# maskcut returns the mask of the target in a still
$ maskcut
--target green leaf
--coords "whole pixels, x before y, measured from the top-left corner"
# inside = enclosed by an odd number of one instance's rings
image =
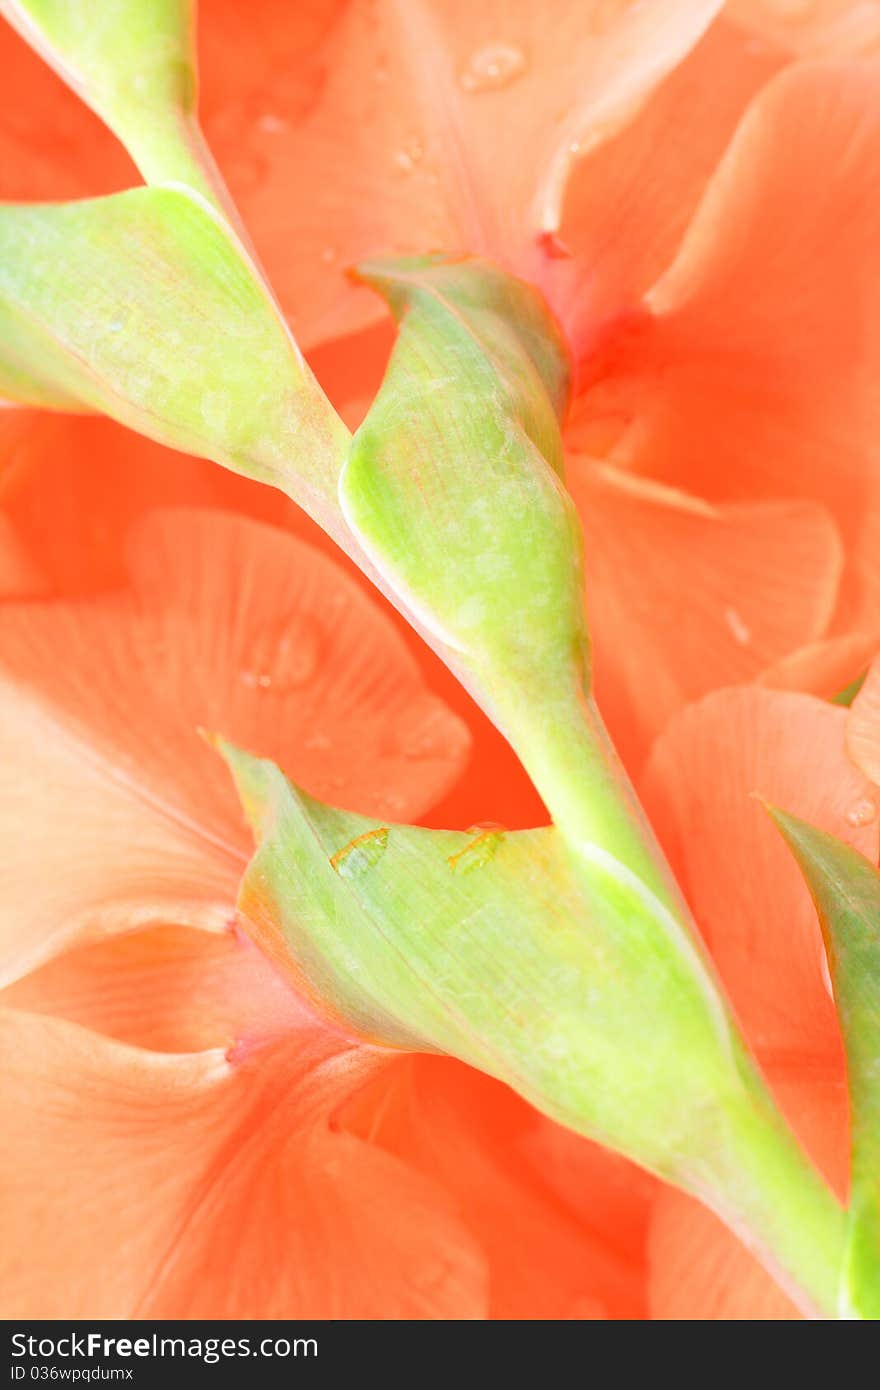
[[[193,0],[0,0],[0,12],[108,125],[127,148],[147,182],[180,182],[193,187],[229,213],[228,197],[195,120],[196,96],[195,20]]]
[[[579,523],[561,481],[563,458],[559,424],[568,398],[568,359],[557,327],[536,291],[481,261],[434,257],[370,263],[358,269],[361,278],[383,292],[401,325],[383,386],[353,442],[340,484],[340,497],[348,523],[375,565],[460,669],[475,673],[488,700],[511,689],[582,678],[586,643],[582,603],[583,579]]]
[[[846,1051],[851,1113],[851,1196],[848,1245],[840,1296],[842,1315],[880,1319],[880,872],[864,857],[830,835],[774,808],[771,813],[797,859],[817,909],[825,943]]]
[[[668,1173],[677,1168],[692,1137],[692,1118],[718,1090],[739,1092],[741,1081],[724,1008],[690,941],[637,881],[613,861],[597,859],[588,876],[553,828],[508,833],[496,828],[446,832],[377,822],[321,804],[294,787],[277,768],[218,740],[260,844],[242,884],[240,906],[258,937],[295,965],[300,984],[327,1011],[382,1044],[449,1052],[507,1081],[553,1116]]]
[[[230,229],[199,196],[177,188],[143,188],[105,198],[68,204],[0,206],[0,392],[29,403],[96,409],[172,447],[208,457],[230,468],[284,489],[334,533],[343,529],[335,493],[348,436],[304,362],[277,307]]]

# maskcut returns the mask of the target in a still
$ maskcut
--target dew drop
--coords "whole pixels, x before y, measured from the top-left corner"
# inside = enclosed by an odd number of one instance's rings
[[[321,251],[320,258],[325,264],[333,264],[337,258],[337,251],[332,247],[326,247]]]
[[[506,832],[503,827],[493,825],[491,826],[473,826],[467,833],[477,832],[475,836],[463,849],[448,857],[447,861],[455,873],[466,873],[486,865],[496,854],[505,837]]]
[[[525,55],[521,49],[508,43],[496,42],[484,46],[474,52],[459,77],[460,86],[467,92],[477,93],[503,89],[515,81],[526,71],[527,63]]]
[[[425,153],[423,144],[417,139],[412,139],[405,146],[394,153],[393,159],[396,166],[403,173],[411,174],[423,158]]]
[[[288,123],[283,119],[272,113],[264,113],[258,120],[257,124],[259,129],[266,134],[276,135],[285,132],[288,128]]]
[[[383,855],[387,846],[389,832],[387,827],[378,827],[356,837],[332,856],[329,861],[332,868],[342,877],[351,879],[360,877],[371,869]]]
[[[269,689],[272,685],[272,678],[270,674],[266,672],[257,672],[249,670],[245,670],[241,672],[240,677],[242,684],[251,689]]]
[[[321,630],[315,620],[295,612],[256,633],[250,647],[249,658],[240,676],[242,683],[252,689],[284,695],[305,686],[314,676],[319,664],[323,643]]]
[[[849,810],[846,814],[847,823],[855,828],[863,827],[872,823],[878,813],[878,805],[872,797],[865,797],[858,800]]]
[[[731,634],[739,646],[746,646],[750,644],[752,635],[751,630],[736,609],[728,606],[724,611],[724,620]]]

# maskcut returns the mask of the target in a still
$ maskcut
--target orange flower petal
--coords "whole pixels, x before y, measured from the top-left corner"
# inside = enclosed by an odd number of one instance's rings
[[[99,416],[73,416],[16,409],[0,412],[0,499],[24,546],[55,593],[78,594],[125,583],[127,532],[146,511],[177,505],[230,507],[265,520],[284,520],[295,515],[312,524],[277,491],[226,471],[213,463],[177,453]],[[4,419],[17,417],[17,429],[3,430]],[[316,526],[312,533],[324,537]]]
[[[652,1320],[798,1320],[801,1316],[797,1308],[761,1264],[711,1212],[683,1194],[668,1189],[657,1204],[649,1245],[650,1271],[650,1316]]]
[[[796,863],[755,794],[848,842],[876,862],[880,816],[878,798],[847,757],[844,741],[848,712],[805,695],[755,688],[717,692],[680,714],[655,744],[642,784],[646,806],[679,875],[750,1042],[768,1065],[783,1056],[842,1060],[838,1025],[828,986],[824,950],[815,910]]]
[[[880,787],[880,657],[871,666],[864,684],[853,703],[847,726],[847,747],[851,758],[869,780]]]
[[[880,420],[876,387],[880,352],[880,65],[855,63],[796,65],[775,78],[749,108],[697,212],[676,262],[648,296],[649,314],[604,348],[605,358],[596,364],[595,401],[586,396],[582,408],[601,414],[611,408],[636,423],[616,449],[615,458],[704,496],[732,498],[806,496],[829,505],[858,564],[870,518],[880,510],[880,496],[874,459]],[[876,619],[878,591],[851,598],[850,624]]]
[[[356,1105],[361,1112],[355,1127],[453,1194],[466,1224],[486,1256],[489,1276],[489,1317],[500,1319],[577,1319],[632,1318],[644,1315],[643,1237],[646,1206],[639,1174],[617,1193],[617,1205],[630,1239],[620,1229],[609,1235],[603,1228],[603,1204],[609,1184],[602,1161],[617,1174],[615,1157],[536,1117],[531,1109],[499,1083],[447,1058],[415,1058],[398,1071],[394,1090],[380,1077],[381,1098],[367,1093]],[[523,1146],[539,1126],[556,1131],[579,1189],[577,1206],[567,1207]]]
[[[534,239],[555,222],[568,168],[583,149],[610,136],[699,37],[719,7],[718,0],[651,0],[637,7],[615,0],[510,5],[498,0],[476,6],[464,0],[394,0],[377,8],[359,0],[343,9],[327,4],[298,6],[295,23],[288,4],[262,6],[257,24],[253,11],[226,4],[205,13],[203,26],[204,126],[298,338],[306,347],[375,319],[381,312],[376,300],[345,285],[344,268],[367,255],[438,249],[488,253],[523,273],[544,263]]]
[[[822,507],[802,502],[715,506],[582,458],[569,464],[568,479],[585,531],[587,598],[593,636],[598,700],[616,742],[628,763],[637,768],[655,736],[682,705],[718,687],[748,681],[770,663],[822,633],[834,608],[841,561],[836,530]]]
[[[0,512],[0,598],[31,596],[45,592],[45,582],[27,552],[10,520],[4,513]]]
[[[555,261],[547,287],[578,355],[593,350],[610,330],[616,316],[633,307],[672,261],[697,205],[739,119],[755,92],[780,68],[781,57],[720,18],[652,95],[637,116],[620,132],[589,155],[575,168],[567,192],[559,238],[572,255]],[[577,430],[579,413],[576,406],[570,434]]]
[[[119,144],[99,121],[4,20],[0,25],[0,70],[3,74],[3,102],[0,111],[0,198],[5,200],[37,201],[66,199],[103,194],[141,183],[140,176]]]
[[[0,1265],[7,1317],[452,1318],[482,1316],[485,1308],[483,1263],[445,1199],[434,1188],[390,1156],[328,1126],[327,1117],[376,1064],[376,1059],[326,1034],[303,1034],[258,1064],[231,1065],[218,1050],[183,1056],[139,1051],[66,1023],[12,1011],[1,1011],[2,1104],[9,1134],[0,1161],[4,1237]]]
[[[318,796],[381,816],[409,819],[440,795],[460,770],[468,748],[465,728],[422,684],[415,661],[372,601],[329,560],[283,532],[225,513],[158,513],[139,526],[131,546],[129,591],[76,603],[8,604],[0,610],[0,641],[6,673],[0,694],[4,776],[6,937],[4,969],[22,970],[45,958],[74,936],[152,922],[224,924],[251,844],[221,760],[198,739],[199,726],[221,731],[239,744],[276,760]]]
[[[193,1052],[211,1048],[249,1050],[315,1019],[251,942],[236,930],[213,934],[188,928],[163,925],[73,947],[16,981],[0,993],[0,1005],[64,1019],[134,1046],[162,1052]]]
[[[728,0],[727,8],[732,18],[768,39],[800,55],[847,56],[870,52],[880,48],[880,10],[875,3],[862,0],[792,0]]]

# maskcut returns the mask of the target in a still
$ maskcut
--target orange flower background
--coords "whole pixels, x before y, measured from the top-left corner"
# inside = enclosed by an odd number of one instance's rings
[[[582,520],[598,700],[780,1106],[830,1184],[846,1193],[848,1126],[844,1057],[819,928],[805,885],[754,794],[830,831],[878,863],[880,830],[880,55],[880,6],[853,0],[548,4],[204,0],[199,12],[203,126],[265,268],[318,378],[348,423],[359,423],[381,380],[393,335],[381,304],[343,274],[364,255],[444,249],[485,255],[540,287],[561,323],[576,365],[576,391],[565,433],[568,485]],[[0,1275],[8,1317],[786,1318],[800,1315],[755,1259],[703,1207],[538,1115],[501,1085],[445,1057],[405,1056],[357,1041],[319,1019],[245,937],[234,904],[251,843],[227,774],[197,732],[212,729],[277,762],[313,794],[366,813],[437,826],[542,824],[547,815],[514,754],[431,652],[308,520],[280,495],[148,441],[106,420],[8,408],[0,412],[0,684],[4,835],[0,903],[4,1117]],[[0,32],[0,197],[29,200],[73,198],[130,187],[139,176],[106,130],[5,24]],[[831,699],[868,670],[851,709]]]

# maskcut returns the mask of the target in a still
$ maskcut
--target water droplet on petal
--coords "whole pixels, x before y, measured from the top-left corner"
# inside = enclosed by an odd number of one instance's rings
[[[256,633],[250,647],[248,663],[241,673],[241,682],[250,688],[285,695],[306,685],[314,676],[319,664],[323,645],[323,633],[315,620],[300,613],[294,613]]]
[[[878,813],[878,807],[876,801],[870,797],[862,797],[846,812],[846,819],[849,825],[858,828],[866,826],[872,823]]]
[[[731,634],[739,646],[746,646],[750,644],[752,635],[750,629],[736,609],[728,606],[724,611],[724,620]]]
[[[473,839],[458,852],[448,857],[447,861],[455,873],[465,873],[484,866],[495,856],[505,837],[506,831],[500,826],[482,827],[475,826],[467,833],[478,832]]]
[[[522,50],[513,44],[494,42],[481,47],[471,55],[466,66],[459,76],[459,82],[464,91],[475,93],[497,90],[507,87],[523,74],[527,67],[527,60]]]
[[[274,135],[284,133],[288,128],[288,123],[282,118],[272,113],[265,113],[259,117],[257,124],[259,129],[264,133]]]
[[[333,855],[329,861],[334,870],[342,877],[350,879],[360,877],[372,868],[383,855],[387,846],[389,832],[387,827],[379,827],[359,835]]]
[[[411,173],[424,157],[424,146],[420,140],[414,138],[403,147],[395,152],[393,158],[395,164],[399,170],[405,173]]]
[[[272,682],[271,674],[264,672],[257,672],[249,670],[245,670],[240,673],[241,683],[251,689],[267,689],[271,688]]]

